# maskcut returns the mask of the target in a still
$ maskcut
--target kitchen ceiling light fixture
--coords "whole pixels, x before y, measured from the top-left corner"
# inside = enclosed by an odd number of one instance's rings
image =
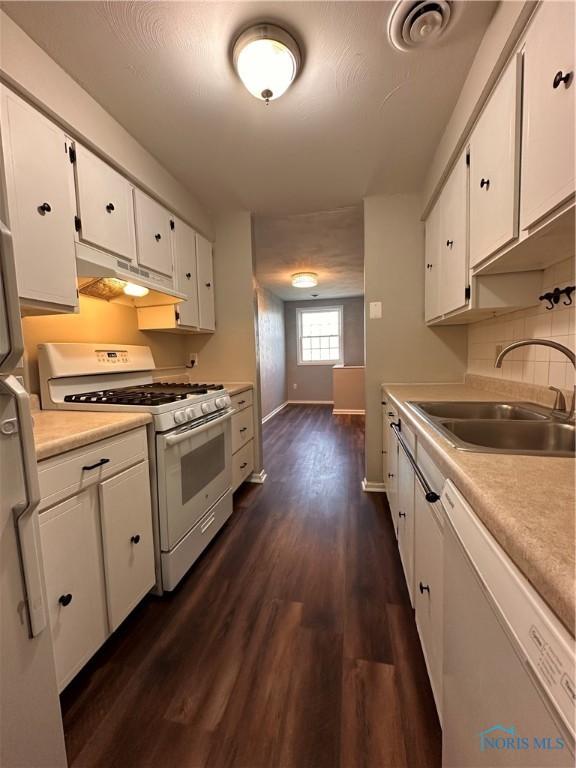
[[[292,36],[282,28],[272,24],[258,24],[242,32],[233,45],[233,62],[236,72],[249,92],[255,97],[262,100],[267,104],[272,100],[279,98],[289,87],[299,72],[301,61],[301,55],[298,45]]]
[[[308,288],[316,286],[318,283],[318,277],[316,273],[312,272],[301,272],[299,273],[293,273],[291,282],[293,287],[302,288]]]

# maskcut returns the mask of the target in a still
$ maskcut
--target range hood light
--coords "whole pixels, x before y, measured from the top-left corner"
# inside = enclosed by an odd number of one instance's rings
[[[133,297],[143,297],[149,294],[149,288],[129,282],[127,282],[123,288],[123,292],[127,295]]]

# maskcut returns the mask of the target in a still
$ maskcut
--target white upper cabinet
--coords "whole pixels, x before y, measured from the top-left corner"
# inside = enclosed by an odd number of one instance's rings
[[[196,235],[197,249],[196,247],[197,261],[198,289],[199,309],[199,327],[204,330],[212,331],[215,330],[214,284],[213,275],[213,265],[212,244],[200,235]]]
[[[470,140],[470,265],[474,266],[504,246],[518,236],[519,174],[520,144],[519,138],[521,93],[521,56],[515,56],[507,67],[484,109],[472,133]]]
[[[173,277],[173,270],[171,240],[171,226],[172,216],[170,212],[139,189],[134,189],[138,259],[139,265],[169,277]]]
[[[74,164],[78,213],[80,220],[79,241],[108,251],[131,261],[135,261],[134,210],[132,192],[133,188],[132,184],[99,158],[81,146],[76,144],[75,149],[76,160]]]
[[[542,2],[528,33],[524,53],[524,91],[521,202],[521,229],[527,229],[572,195],[575,189],[575,33],[575,7],[573,2]]]
[[[439,302],[440,254],[440,211],[437,203],[426,220],[425,231],[425,320],[429,321],[440,315]]]
[[[437,205],[439,212],[439,237],[440,275],[438,279],[438,310],[445,315],[466,305],[466,288],[468,283],[467,230],[467,174],[466,155],[462,154],[450,174],[443,189]]]
[[[178,219],[174,219],[174,228],[172,232],[172,240],[175,275],[175,287],[177,291],[188,295],[188,300],[178,305],[178,322],[180,326],[198,327],[199,321],[198,287],[197,272],[196,243],[196,233],[190,226]]]
[[[7,89],[1,88],[1,123],[3,163],[5,171],[6,205],[8,211],[3,211],[13,235],[19,294],[25,305],[28,300],[51,311],[70,311],[78,305],[74,240],[74,205],[66,137],[63,131]]]

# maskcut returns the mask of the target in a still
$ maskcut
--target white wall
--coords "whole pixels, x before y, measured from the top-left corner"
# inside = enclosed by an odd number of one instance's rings
[[[74,80],[4,13],[0,10],[0,73],[3,80],[50,116],[74,137],[91,148],[171,209],[211,240],[214,232],[211,217],[189,190],[182,185]]]
[[[286,365],[285,342],[284,302],[265,288],[258,287],[258,348],[262,417],[266,417],[286,401]]]
[[[366,313],[366,479],[370,482],[382,482],[382,448],[381,383],[462,381],[466,368],[467,344],[467,328],[461,327],[428,328],[424,321],[424,228],[420,220],[421,205],[419,197],[410,195],[370,196],[364,200],[365,266],[365,299],[367,312],[370,302],[377,301],[382,302],[382,318],[370,320]]]

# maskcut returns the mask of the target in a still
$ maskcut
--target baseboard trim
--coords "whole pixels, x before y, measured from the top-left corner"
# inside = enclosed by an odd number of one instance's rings
[[[258,484],[263,484],[267,478],[267,474],[265,470],[261,470],[260,472],[256,473],[252,473],[247,479],[248,482]]]
[[[365,409],[339,409],[333,408],[333,415],[365,415]]]
[[[264,424],[272,418],[283,409],[288,405],[288,401],[285,401],[271,412],[264,417],[262,419],[262,424]]]
[[[333,405],[334,401],[314,400],[288,400],[286,404],[307,405]]]
[[[368,481],[365,477],[362,481],[362,489],[364,492],[377,493],[382,493],[386,491],[386,487],[385,483],[381,482],[374,482]]]

